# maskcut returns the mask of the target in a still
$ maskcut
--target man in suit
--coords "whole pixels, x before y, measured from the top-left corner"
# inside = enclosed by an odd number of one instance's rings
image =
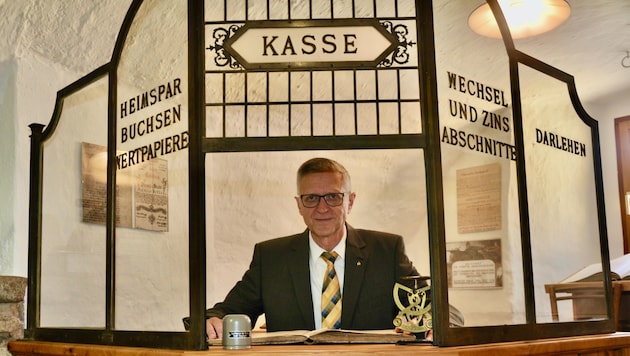
[[[334,268],[342,298],[338,303],[341,309],[340,323],[333,326],[345,329],[382,329],[393,328],[393,319],[398,311],[394,302],[392,293],[394,285],[401,277],[419,274],[405,254],[402,236],[381,232],[355,229],[346,223],[346,219],[352,208],[356,195],[351,189],[350,176],[344,167],[336,161],[324,158],[315,158],[302,163],[297,175],[298,196],[295,197],[298,209],[307,227],[304,232],[259,243],[255,246],[250,268],[222,301],[206,312],[206,330],[209,338],[220,338],[222,334],[222,318],[228,314],[247,314],[254,324],[259,316],[265,313],[267,331],[294,330],[312,330],[328,325],[322,310],[322,292],[325,274],[329,272],[326,261],[320,257],[324,251],[335,252],[338,256],[334,262]]]

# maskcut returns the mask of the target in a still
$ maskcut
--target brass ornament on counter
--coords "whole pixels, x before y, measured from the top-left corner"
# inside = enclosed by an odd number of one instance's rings
[[[430,285],[419,287],[419,282],[424,281],[429,279],[429,277],[417,276],[409,276],[400,278],[405,281],[413,281],[414,286],[411,288],[399,283],[395,284],[393,291],[394,302],[400,311],[394,319],[393,324],[403,331],[410,332],[416,334],[426,332],[432,329],[431,305],[427,298]],[[400,299],[400,291],[406,292],[408,305],[404,306]]]

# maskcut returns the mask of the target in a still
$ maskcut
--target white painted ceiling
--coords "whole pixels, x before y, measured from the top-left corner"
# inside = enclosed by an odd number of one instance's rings
[[[19,58],[35,54],[56,62],[72,71],[86,74],[109,61],[119,28],[132,0],[0,0],[0,61],[12,56]],[[517,48],[574,76],[582,102],[597,102],[630,90],[630,68],[622,67],[622,60],[630,50],[630,0],[568,0],[571,7],[571,15],[568,21],[551,32],[517,44]],[[482,0],[470,0],[466,4],[467,9],[482,3]],[[461,12],[452,17],[465,19]]]

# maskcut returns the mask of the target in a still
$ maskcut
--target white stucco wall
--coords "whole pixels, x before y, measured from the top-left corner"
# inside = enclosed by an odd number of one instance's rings
[[[15,198],[16,196],[14,187],[15,183],[16,161],[15,151],[16,147],[15,126],[17,122],[14,118],[15,108],[15,63],[12,59],[8,58],[4,62],[0,63],[0,116],[6,119],[0,121],[0,140],[2,147],[0,150],[0,158],[6,170],[5,174],[0,175],[0,199],[4,203],[0,205],[0,255],[3,256],[0,260],[0,273],[5,274],[13,269],[15,252],[23,252],[19,247],[16,251],[15,242],[14,208],[16,203]]]
[[[34,122],[47,123],[51,115],[57,90],[76,78],[77,74],[72,74],[67,70],[34,54],[24,59],[11,57],[2,65],[2,83],[0,90],[2,117],[2,139],[3,171],[0,183],[0,191],[2,195],[1,242],[3,254],[0,264],[0,273],[14,275],[27,276],[28,197],[30,144],[30,130],[27,126]]]

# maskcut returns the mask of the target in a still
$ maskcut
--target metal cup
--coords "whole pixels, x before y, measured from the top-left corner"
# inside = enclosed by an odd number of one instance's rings
[[[251,348],[251,320],[247,315],[239,314],[232,314],[230,315],[226,315],[223,319],[223,332],[222,336],[223,348],[232,350],[239,349],[247,349]]]

